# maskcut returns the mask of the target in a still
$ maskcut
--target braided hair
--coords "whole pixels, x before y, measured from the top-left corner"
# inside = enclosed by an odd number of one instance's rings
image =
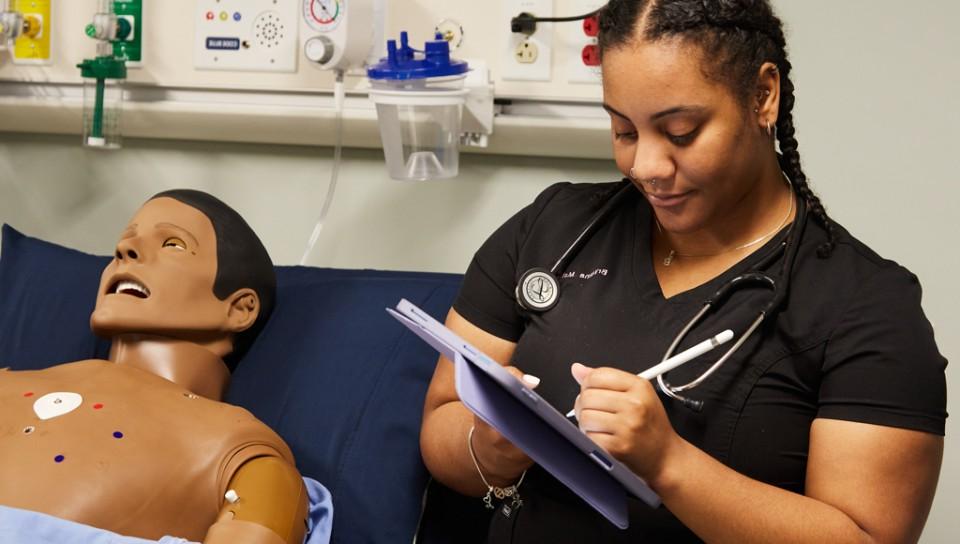
[[[725,84],[743,105],[748,104],[755,88],[757,73],[766,61],[775,64],[780,72],[781,88],[779,116],[776,125],[781,167],[790,179],[797,194],[804,199],[816,219],[827,230],[828,240],[817,248],[817,255],[824,259],[831,254],[835,245],[835,227],[820,200],[810,187],[801,165],[792,113],[795,103],[794,85],[790,77],[792,66],[787,56],[786,43],[781,20],[775,15],[768,0],[611,0],[599,13],[599,45],[602,57],[604,51],[625,45],[637,39],[653,42],[676,37],[699,47],[710,61],[705,63],[705,75]]]

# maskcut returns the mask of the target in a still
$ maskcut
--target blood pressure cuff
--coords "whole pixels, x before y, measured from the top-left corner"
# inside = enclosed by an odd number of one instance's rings
[[[276,306],[269,322],[239,364],[233,376],[226,401],[245,407],[276,431],[290,446],[302,474],[318,480],[330,490],[337,515],[331,542],[408,542],[413,539],[427,474],[420,457],[418,437],[425,391],[438,357],[433,350],[399,325],[383,310],[404,297],[442,321],[459,288],[462,276],[445,274],[326,269],[303,267],[277,267],[278,289]],[[4,225],[0,258],[0,366],[16,370],[39,369],[60,363],[108,356],[109,342],[95,338],[88,328],[101,272],[108,260],[30,238]]]

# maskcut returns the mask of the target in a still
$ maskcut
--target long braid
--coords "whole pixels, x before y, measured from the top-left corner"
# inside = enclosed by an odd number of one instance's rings
[[[781,166],[791,181],[796,193],[805,200],[810,211],[827,232],[828,240],[817,248],[817,255],[821,258],[829,258],[835,246],[836,229],[819,198],[810,187],[805,174],[802,169],[798,148],[799,144],[795,136],[796,131],[793,121],[793,109],[795,102],[795,88],[790,75],[792,66],[785,53],[779,63],[781,86],[780,108],[777,123],[777,137],[782,157]],[[775,28],[774,40],[781,49],[785,51],[785,40],[780,25]]]
[[[804,199],[810,211],[827,232],[828,240],[817,248],[817,255],[822,258],[830,257],[835,245],[836,229],[819,198],[810,187],[802,169],[792,112],[795,104],[795,88],[790,76],[792,66],[787,57],[786,44],[781,21],[774,13],[768,0],[611,0],[599,15],[601,55],[604,50],[625,45],[639,36],[651,42],[668,37],[679,37],[698,46],[710,57],[711,76],[726,83],[746,106],[754,95],[757,75],[762,65],[767,62],[775,64],[780,72],[781,86],[780,108],[776,126],[781,156],[781,166],[790,179],[797,194]]]

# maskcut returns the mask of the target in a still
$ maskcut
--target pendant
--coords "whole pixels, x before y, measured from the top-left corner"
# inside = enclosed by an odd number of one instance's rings
[[[501,512],[505,517],[509,519],[513,513],[515,513],[523,505],[523,501],[519,498],[519,494],[514,495],[510,505],[507,505],[506,502],[502,503]]]
[[[671,266],[674,257],[676,253],[675,250],[671,250],[669,254],[663,261],[663,265],[668,267]]]

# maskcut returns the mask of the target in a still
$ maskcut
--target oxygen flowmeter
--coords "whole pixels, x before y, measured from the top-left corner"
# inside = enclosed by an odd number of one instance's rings
[[[104,149],[118,149],[121,145],[120,119],[122,110],[123,92],[122,85],[127,75],[127,62],[140,62],[142,54],[142,0],[101,0],[99,10],[85,29],[86,35],[97,41],[96,58],[88,59],[77,65],[84,79],[83,146]]]

